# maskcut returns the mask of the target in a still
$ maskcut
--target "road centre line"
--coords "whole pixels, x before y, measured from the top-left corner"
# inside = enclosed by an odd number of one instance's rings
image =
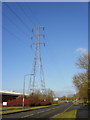
[[[35,114],[29,114],[31,115],[27,115],[20,118],[23,118],[28,117],[33,115]],[[37,112],[37,114],[44,112],[46,111],[39,111],[41,112]],[[47,109],[49,110],[45,110],[48,111],[52,109]]]
[[[49,110],[45,110],[48,111],[52,109],[47,109]]]
[[[37,113],[41,113],[46,111],[39,111],[41,112],[37,112]]]
[[[43,112],[45,111],[40,111]]]
[[[62,114],[72,107],[73,104],[61,113]]]
[[[20,118],[23,118],[28,117],[33,115],[35,114],[29,114],[31,115],[27,115]]]

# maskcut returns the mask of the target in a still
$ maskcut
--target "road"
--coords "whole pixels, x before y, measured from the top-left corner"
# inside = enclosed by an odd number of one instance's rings
[[[27,118],[31,119],[29,118],[36,118],[34,119],[39,118],[39,119],[42,118],[46,119],[44,118],[48,119],[59,113],[61,113],[71,106],[72,108],[73,104],[71,103],[64,103],[57,105],[48,107],[46,108],[36,109],[28,111],[27,111],[16,113],[5,115],[3,115],[3,120],[6,118],[7,120],[11,118],[13,118],[13,119],[14,120],[14,118],[22,118],[29,119]]]

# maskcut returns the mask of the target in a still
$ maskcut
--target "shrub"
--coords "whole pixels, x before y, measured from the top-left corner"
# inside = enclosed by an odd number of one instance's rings
[[[48,100],[44,100],[46,101],[42,100],[36,99],[25,98],[25,103],[24,103],[26,107],[33,106],[39,106],[43,105],[41,106],[49,105],[52,103]],[[17,98],[19,99],[10,100],[8,101],[8,105],[9,107],[14,106],[22,106],[23,100],[23,98]]]

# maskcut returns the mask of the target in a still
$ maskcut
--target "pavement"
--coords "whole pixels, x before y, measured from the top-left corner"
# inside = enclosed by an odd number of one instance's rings
[[[90,112],[87,105],[86,106],[82,104],[80,104],[80,107],[77,112],[77,120],[83,119],[88,120],[90,120],[89,113],[90,115]]]

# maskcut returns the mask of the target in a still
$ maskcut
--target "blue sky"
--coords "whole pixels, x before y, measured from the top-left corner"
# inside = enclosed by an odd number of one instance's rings
[[[0,78],[1,82],[0,80],[1,85],[0,83],[0,89],[2,89],[2,3],[0,1],[0,13],[1,11],[0,18],[0,69],[1,67],[0,72]]]
[[[32,28],[39,24],[45,27],[46,38],[45,40],[41,39],[41,40],[47,42],[46,47],[42,47],[42,60],[44,68],[44,74],[45,78],[46,88],[49,88],[55,91],[61,95],[61,94],[70,93],[75,91],[73,87],[72,79],[73,75],[81,71],[75,66],[76,59],[80,54],[80,50],[84,51],[88,49],[88,3],[78,3],[80,2],[72,3],[68,2],[64,3],[48,3],[50,2],[44,3],[23,3],[19,2],[21,3],[7,3],[7,5],[3,2],[3,9],[2,15],[3,21],[2,25],[3,25],[2,33],[3,31],[3,89],[6,90],[13,90],[22,91],[23,81],[24,75],[28,73],[31,73],[34,54],[34,50],[30,48],[31,43],[32,45],[32,40],[30,39],[32,35],[32,31],[31,33]],[[28,82],[26,87],[27,89],[28,84]],[[22,11],[22,7],[23,9],[25,11]],[[8,4],[9,8],[7,7]],[[19,16],[18,18],[16,17]]]

